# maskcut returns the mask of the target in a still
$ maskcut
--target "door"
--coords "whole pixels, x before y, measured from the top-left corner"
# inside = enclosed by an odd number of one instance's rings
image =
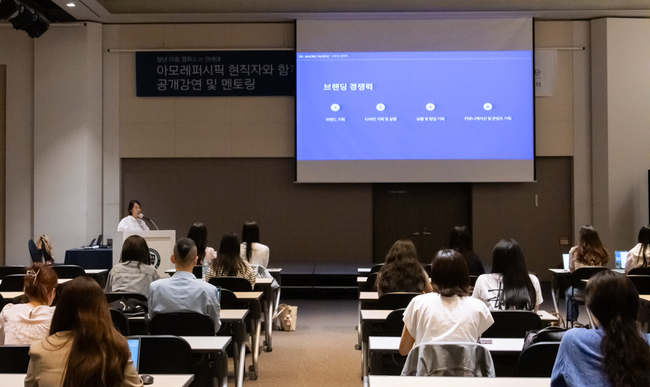
[[[373,262],[383,262],[386,254],[394,242],[400,239],[411,239],[417,248],[420,261],[424,263],[430,263],[436,252],[440,249],[446,247],[450,233],[454,226],[461,225],[471,226],[471,184],[373,184]]]

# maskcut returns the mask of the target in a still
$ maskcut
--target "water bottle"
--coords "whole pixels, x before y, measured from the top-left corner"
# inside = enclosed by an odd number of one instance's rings
[[[206,278],[207,271],[208,267],[208,263],[206,258],[203,259],[202,268],[202,279],[205,280]]]

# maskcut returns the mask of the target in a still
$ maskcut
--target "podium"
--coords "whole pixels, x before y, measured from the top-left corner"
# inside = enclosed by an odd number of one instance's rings
[[[152,264],[156,269],[161,278],[166,278],[165,271],[174,268],[170,258],[172,256],[176,242],[176,234],[175,230],[160,230],[148,231],[138,230],[136,231],[131,231],[117,232],[113,237],[113,266],[119,263],[123,244],[125,239],[133,235],[139,235],[145,239],[149,248]]]

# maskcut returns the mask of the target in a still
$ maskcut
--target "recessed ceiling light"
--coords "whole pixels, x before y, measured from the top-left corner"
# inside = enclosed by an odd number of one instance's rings
[[[65,4],[69,7],[74,7],[76,6],[75,3],[70,2],[70,3]]]

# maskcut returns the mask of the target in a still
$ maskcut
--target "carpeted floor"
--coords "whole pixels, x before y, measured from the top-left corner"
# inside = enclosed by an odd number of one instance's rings
[[[273,352],[261,352],[259,367],[259,377],[256,381],[245,379],[244,385],[250,387],[278,387],[311,386],[334,387],[361,387],[361,351],[355,350],[357,335],[355,328],[357,321],[357,300],[316,300],[282,300],[283,304],[298,305],[297,330],[291,332],[273,331]],[[233,385],[234,379],[230,378],[229,385]],[[250,355],[246,362],[250,365]]]

